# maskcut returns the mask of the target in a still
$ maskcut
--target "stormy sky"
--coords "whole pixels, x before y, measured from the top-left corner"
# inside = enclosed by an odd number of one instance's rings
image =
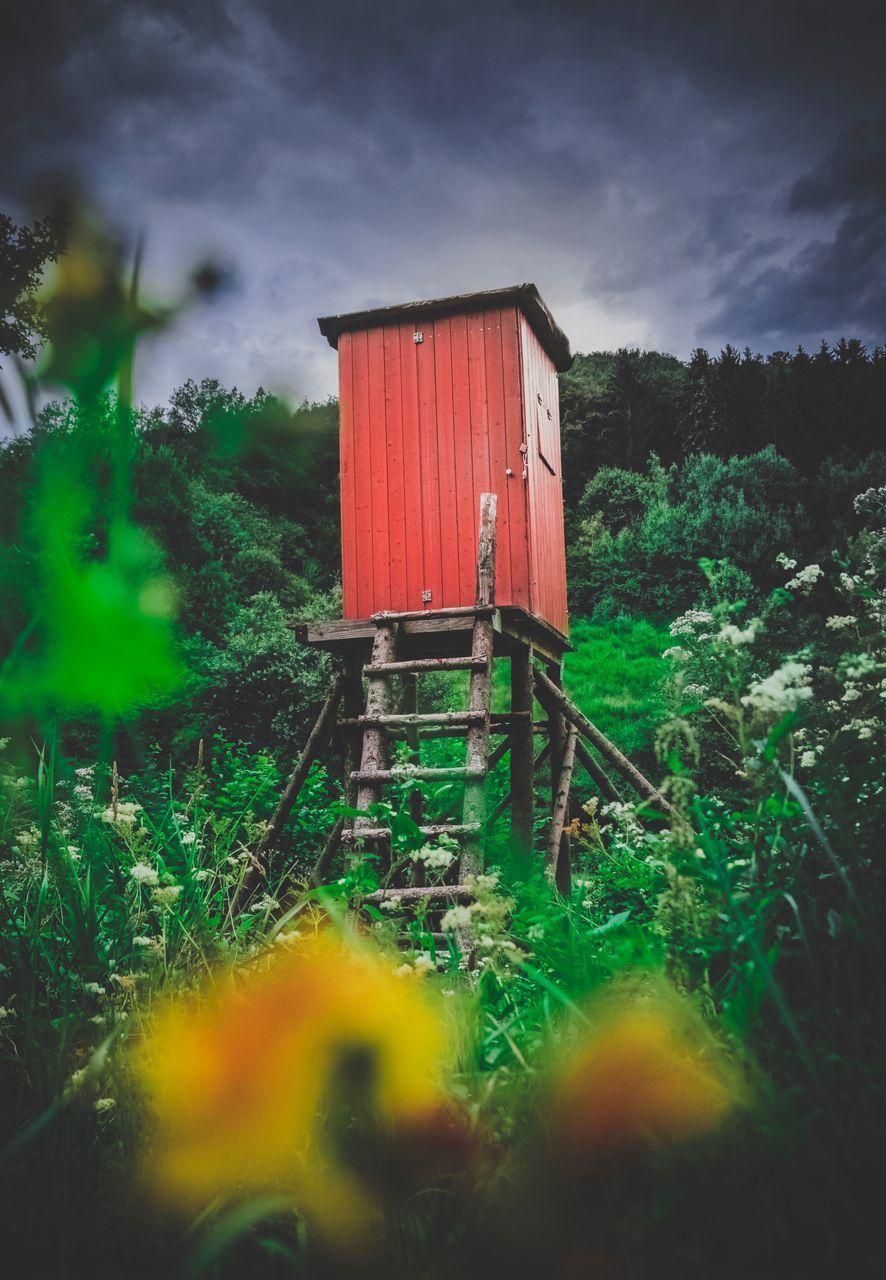
[[[765,352],[852,334],[872,346],[886,340],[886,106],[883,8],[872,1],[640,0],[636,3],[505,0],[90,0],[3,0],[0,53],[0,209],[24,217],[34,186],[51,174],[70,174],[98,200],[120,229],[146,233],[145,281],[156,296],[175,291],[184,270],[209,253],[232,270],[232,285],[222,297],[181,319],[175,332],[140,351],[136,394],[153,403],[187,377],[213,376],[250,394],[260,385],[315,399],[336,391],[336,358],[316,329],[315,316],[533,280],[578,351],[632,344],[685,356],[697,344],[717,348],[727,341]]]

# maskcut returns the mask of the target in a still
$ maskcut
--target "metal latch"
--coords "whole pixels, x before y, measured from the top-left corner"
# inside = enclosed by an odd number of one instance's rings
[[[413,340],[415,344],[423,343],[423,331],[415,331],[413,335]]]

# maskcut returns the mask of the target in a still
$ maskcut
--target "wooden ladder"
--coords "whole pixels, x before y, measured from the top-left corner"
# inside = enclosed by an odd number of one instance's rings
[[[484,868],[482,846],[485,827],[485,783],[490,763],[491,676],[493,645],[496,494],[481,495],[476,601],[472,608],[440,611],[441,615],[473,614],[471,653],[465,656],[398,658],[399,623],[413,615],[380,613],[373,616],[375,634],[370,662],[362,669],[367,679],[365,710],[356,720],[363,737],[359,768],[350,772],[350,789],[357,809],[365,811],[382,800],[385,785],[414,779],[425,781],[464,781],[462,822],[419,824],[421,834],[432,839],[448,834],[461,844],[457,884],[407,886],[405,901],[422,897],[464,899],[469,893],[464,881]],[[463,711],[420,714],[397,707],[394,680],[403,676],[408,700],[414,703],[415,679],[419,674],[442,671],[470,671],[469,706]],[[441,729],[466,733],[466,756],[464,766],[432,768],[417,763],[420,732]],[[342,832],[342,841],[353,846],[382,844],[391,840],[391,830],[364,813]],[[405,731],[413,753],[413,763],[393,766],[390,761],[390,732],[396,730]],[[404,900],[404,890],[398,887],[370,896],[367,901],[397,894]],[[416,876],[420,881],[423,868],[416,864]]]

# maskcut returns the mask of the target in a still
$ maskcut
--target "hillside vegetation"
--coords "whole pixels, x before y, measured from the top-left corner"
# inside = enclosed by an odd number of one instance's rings
[[[91,294],[65,258],[48,314],[43,377],[59,392],[25,435],[0,447],[0,578],[4,599],[0,717],[0,1177],[7,1249],[37,1275],[394,1277],[584,1275],[633,1278],[839,1274],[856,1270],[878,1237],[879,1163],[886,1133],[882,862],[886,577],[886,454],[881,452],[886,356],[848,340],[812,355],[592,353],[560,379],[573,644],[564,679],[576,702],[660,785],[672,808],[666,815],[626,791],[607,803],[581,768],[574,779],[573,883],[563,895],[512,853],[504,820],[489,830],[487,871],[472,883],[474,898],[444,912],[352,911],[364,895],[417,864],[433,884],[454,866],[453,848],[425,840],[410,814],[419,789],[430,821],[459,811],[456,787],[407,781],[372,815],[394,826],[392,866],[373,855],[335,862],[318,884],[310,871],[342,807],[338,747],[313,768],[257,894],[242,893],[286,776],[332,680],[333,660],[298,645],[291,622],[339,612],[336,408],[187,382],[162,408],[133,407],[127,398],[132,344],[166,319],[131,304],[113,257],[101,258]],[[419,695],[424,709],[454,703],[459,690],[433,676]],[[428,757],[444,764],[463,744],[431,742]],[[549,780],[540,778],[536,814],[542,839]],[[490,778],[490,802],[506,788],[504,766]]]

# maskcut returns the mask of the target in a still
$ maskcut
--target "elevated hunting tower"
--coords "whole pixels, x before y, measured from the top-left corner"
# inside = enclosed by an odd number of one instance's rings
[[[513,287],[320,319],[320,330],[339,354],[341,433],[341,498],[344,617],[354,620],[382,610],[399,612],[473,605],[474,601],[480,494],[497,494],[496,604],[521,608],[566,636],[567,616],[557,373],[573,362],[568,343],[532,283]]]
[[[485,836],[491,825],[509,809],[513,846],[527,859],[533,851],[538,770],[549,767],[551,800],[545,838],[547,872],[562,890],[569,884],[569,789],[576,760],[606,800],[618,798],[598,754],[660,809],[668,803],[562,693],[562,659],[568,643],[557,373],[571,365],[569,345],[532,283],[509,288],[322,318],[319,330],[339,350],[343,619],[299,625],[298,639],[338,654],[342,667],[256,855],[248,892],[263,878],[265,855],[278,836],[313,759],[331,732],[342,735],[347,800],[361,815],[335,824],[314,871],[318,882],[326,876],[340,843],[389,854],[389,886],[369,898],[396,893],[401,906],[417,899],[463,900],[471,894],[469,876],[482,868]],[[427,821],[420,789],[412,789],[408,808],[422,839],[432,842],[445,834],[458,841],[462,854],[438,884],[428,884],[419,858],[408,882],[389,850],[393,832],[371,811],[390,783],[411,780],[463,783]],[[469,672],[468,707],[463,710],[418,709],[417,680],[424,672]],[[427,738],[465,737],[464,765],[429,764],[421,748]],[[510,662],[511,710],[492,713],[492,664],[499,657]],[[493,809],[487,807],[487,775],[509,755],[510,787]],[[535,720],[536,698],[545,716]]]

